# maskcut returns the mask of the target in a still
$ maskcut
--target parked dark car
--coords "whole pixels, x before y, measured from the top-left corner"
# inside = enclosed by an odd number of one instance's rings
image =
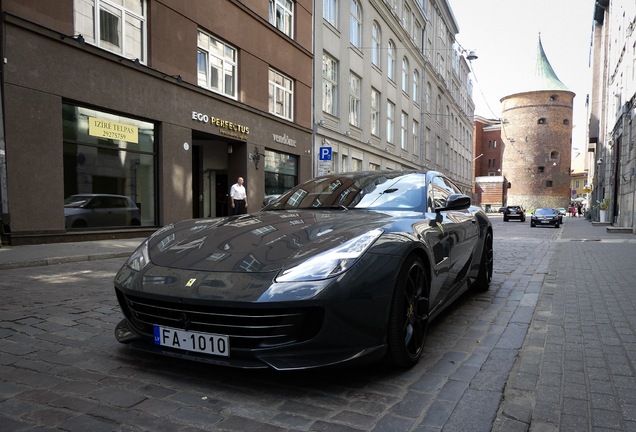
[[[532,213],[531,218],[531,227],[542,226],[554,226],[555,228],[559,228],[561,224],[562,217],[555,208],[538,208]]]
[[[65,225],[67,229],[74,228],[126,226],[137,226],[141,224],[141,219],[140,210],[136,203],[128,197],[119,195],[101,194],[77,194],[72,195],[65,199],[64,205]]]
[[[525,222],[526,219],[525,210],[522,206],[518,205],[509,205],[504,208],[503,215],[503,219],[505,223],[512,219],[518,219],[522,222]]]
[[[430,171],[369,171],[322,176],[300,184],[257,213],[222,218],[187,220],[164,227],[143,242],[117,273],[114,281],[117,298],[125,317],[115,328],[117,341],[163,355],[241,368],[271,368],[277,370],[293,370],[383,359],[399,368],[413,367],[422,353],[430,321],[469,288],[487,290],[493,273],[493,233],[489,218],[442,173]]]

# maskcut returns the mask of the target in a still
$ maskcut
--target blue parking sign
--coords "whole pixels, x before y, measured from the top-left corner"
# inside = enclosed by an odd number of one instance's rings
[[[332,147],[320,147],[319,150],[319,160],[332,160]]]

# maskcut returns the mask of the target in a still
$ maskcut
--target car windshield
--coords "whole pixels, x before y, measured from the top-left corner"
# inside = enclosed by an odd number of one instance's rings
[[[555,213],[554,209],[544,208],[539,208],[541,209],[537,209],[535,212],[536,215],[554,215]]]
[[[402,210],[422,211],[426,206],[426,174],[421,172],[409,172],[381,173],[367,172],[365,173],[348,173],[319,177],[297,186],[267,207],[267,210],[282,209],[286,210],[328,208],[359,209]]]

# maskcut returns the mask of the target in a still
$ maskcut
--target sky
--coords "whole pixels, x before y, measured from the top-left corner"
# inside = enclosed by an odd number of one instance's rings
[[[573,157],[579,148],[586,152],[587,109],[585,103],[587,95],[591,93],[591,49],[594,1],[590,0],[448,0],[459,27],[456,39],[462,48],[468,51],[474,50],[479,58],[471,62],[473,87],[473,99],[476,105],[475,114],[486,118],[497,119],[501,117],[501,98],[524,90],[524,76],[534,71],[539,35],[547,58],[561,82],[570,90],[575,93],[573,115]]]

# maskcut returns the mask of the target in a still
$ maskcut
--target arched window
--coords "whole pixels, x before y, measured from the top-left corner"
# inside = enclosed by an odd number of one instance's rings
[[[420,101],[418,100],[419,94],[419,72],[415,69],[413,73],[412,95],[413,101],[419,105]]]
[[[374,66],[380,67],[381,61],[381,31],[380,27],[378,23],[374,21],[372,28],[372,62]]]
[[[362,12],[360,4],[357,0],[351,0],[350,7],[350,43],[357,48],[361,48],[361,34],[362,16]]]
[[[563,125],[569,125],[570,123],[569,119],[564,119],[563,121]]]
[[[537,123],[538,124],[546,124],[547,122],[546,118],[540,118]]]
[[[409,83],[410,79],[409,75],[409,64],[408,59],[404,56],[402,63],[402,83],[401,81],[402,91],[407,94],[408,94],[409,90]]]
[[[389,39],[387,47],[387,77],[393,81],[395,81],[395,58],[396,48],[394,42]]]

